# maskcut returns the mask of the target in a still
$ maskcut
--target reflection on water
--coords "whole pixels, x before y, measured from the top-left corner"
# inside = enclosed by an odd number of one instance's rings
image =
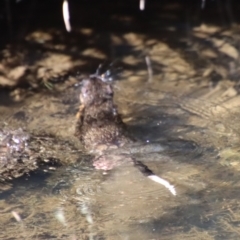
[[[165,188],[147,179],[131,166],[123,166],[110,172],[106,175],[93,169],[88,157],[78,152],[78,161],[59,168],[51,174],[40,171],[22,179],[18,179],[13,182],[13,188],[3,191],[0,196],[0,239],[127,239],[238,239],[240,234],[239,224],[240,218],[239,199],[240,191],[239,162],[240,156],[237,143],[238,137],[235,131],[238,127],[238,122],[234,123],[232,116],[237,116],[237,109],[224,106],[228,100],[215,104],[213,108],[205,107],[211,104],[210,93],[194,98],[183,94],[180,97],[171,93],[168,94],[156,89],[163,89],[165,83],[152,83],[151,88],[138,82],[138,92],[135,91],[134,83],[126,82],[119,82],[118,91],[125,88],[116,95],[118,102],[132,133],[143,141],[158,141],[161,145],[166,146],[166,151],[155,153],[134,152],[135,157],[145,163],[159,175],[175,185],[178,194],[175,198]],[[29,130],[33,130],[35,124],[42,120],[41,114],[50,119],[48,124],[56,122],[60,113],[53,115],[62,103],[52,99],[46,107],[36,108],[32,117],[29,109],[33,108],[33,97],[24,112],[33,121],[29,123]],[[72,126],[65,125],[72,124],[74,116],[69,113],[65,120],[61,119],[57,126],[59,131],[57,136],[65,138],[71,131]],[[55,125],[46,129],[53,133]],[[212,111],[222,108],[225,112],[223,119],[222,111]],[[232,120],[232,126],[227,125],[228,120]],[[61,128],[62,123],[65,127],[65,133]],[[60,107],[64,113],[64,106]],[[65,159],[68,153],[63,154]]]

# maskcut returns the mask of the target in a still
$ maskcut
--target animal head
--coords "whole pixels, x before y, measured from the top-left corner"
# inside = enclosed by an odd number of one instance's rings
[[[113,90],[111,84],[107,82],[102,81],[102,79],[91,75],[89,79],[84,79],[82,82],[81,86],[80,99],[81,103],[85,105],[85,106],[89,106],[93,104],[101,104],[101,103],[113,98]]]

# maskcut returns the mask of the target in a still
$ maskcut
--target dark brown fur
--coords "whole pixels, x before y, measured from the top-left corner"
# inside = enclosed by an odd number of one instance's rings
[[[113,90],[111,84],[104,79],[100,78],[100,76],[95,76],[83,81],[80,96],[81,103],[77,117],[76,134],[86,149],[88,151],[96,156],[93,163],[96,169],[109,170],[122,164],[122,162],[126,161],[133,164],[140,172],[154,181],[162,184],[170,190],[174,196],[176,193],[174,187],[165,180],[158,177],[145,165],[142,162],[138,161],[129,155],[108,151],[112,148],[116,148],[121,147],[128,143],[132,143],[132,139],[126,134],[125,127],[118,112],[113,102]]]
[[[76,136],[78,136],[81,141],[86,149],[90,151],[94,150],[97,146],[101,145],[112,146],[122,146],[126,143],[131,142],[130,138],[126,135],[125,127],[117,110],[113,102],[113,91],[112,86],[108,83],[104,82],[96,77],[83,80],[80,98],[81,103],[77,117],[78,119],[76,129]]]

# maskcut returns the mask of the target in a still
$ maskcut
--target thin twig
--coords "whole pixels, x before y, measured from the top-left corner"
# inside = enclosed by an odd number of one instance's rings
[[[147,56],[146,55],[145,59],[147,67],[148,73],[148,82],[151,82],[152,80],[153,73],[152,69],[151,62],[150,58]]]
[[[145,10],[145,0],[139,0],[139,8],[141,11]]]
[[[63,3],[62,7],[63,15],[64,23],[67,31],[69,32],[71,31],[70,16],[69,11],[69,7],[68,0],[64,0]]]

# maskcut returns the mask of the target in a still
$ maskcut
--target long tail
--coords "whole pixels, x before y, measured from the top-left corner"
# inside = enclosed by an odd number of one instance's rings
[[[163,185],[164,186],[174,195],[176,195],[176,191],[174,186],[172,185],[167,181],[161,178],[154,174],[152,170],[151,170],[145,165],[141,162],[136,160],[137,159],[132,158],[134,163],[134,166],[138,168],[141,173],[145,176],[158,183]]]

